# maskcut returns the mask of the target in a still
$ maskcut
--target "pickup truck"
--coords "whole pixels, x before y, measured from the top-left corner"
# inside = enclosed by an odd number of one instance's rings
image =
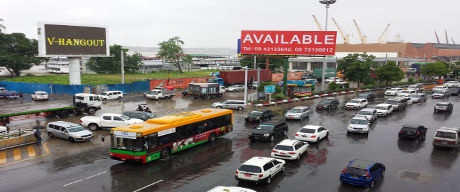
[[[106,113],[99,117],[95,116],[86,116],[80,119],[80,124],[85,127],[87,127],[91,130],[94,131],[100,128],[112,128],[116,127],[129,125],[137,123],[143,122],[143,120],[132,118],[129,117],[121,114],[114,114]]]
[[[4,88],[5,87],[0,87],[0,97],[5,98],[11,99],[15,99],[19,98],[19,96],[18,92],[14,91],[9,91]]]
[[[157,100],[164,99],[170,99],[174,96],[175,88],[170,86],[165,86],[163,87],[158,87],[150,91],[145,94],[145,97],[149,99],[153,99]]]

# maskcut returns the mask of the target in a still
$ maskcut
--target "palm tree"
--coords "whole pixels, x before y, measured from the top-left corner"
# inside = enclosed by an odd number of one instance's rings
[[[0,24],[0,33],[2,33],[2,31],[3,31],[7,28],[2,24]],[[2,23],[4,21],[1,17],[0,20]]]

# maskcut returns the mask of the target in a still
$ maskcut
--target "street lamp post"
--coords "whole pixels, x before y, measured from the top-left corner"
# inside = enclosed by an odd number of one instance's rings
[[[335,3],[337,1],[335,0],[319,0],[320,3],[326,5],[326,14],[325,27],[325,31],[327,31],[328,21],[328,9],[330,6],[330,5]],[[322,68],[322,72],[321,91],[325,91],[325,76],[327,64],[326,57],[325,55]]]

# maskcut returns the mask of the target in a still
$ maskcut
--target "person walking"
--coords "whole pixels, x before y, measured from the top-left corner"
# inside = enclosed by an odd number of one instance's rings
[[[34,135],[36,139],[37,137],[37,144],[40,145],[41,143],[42,138],[41,137],[41,131],[40,133],[39,129],[35,129]]]

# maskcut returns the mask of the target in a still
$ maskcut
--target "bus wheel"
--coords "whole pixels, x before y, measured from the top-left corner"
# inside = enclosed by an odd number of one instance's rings
[[[164,148],[161,152],[160,156],[162,157],[160,158],[165,158],[169,156],[170,154],[170,149],[168,148]]]
[[[216,139],[216,134],[215,133],[211,133],[208,140],[211,142],[214,142]]]

